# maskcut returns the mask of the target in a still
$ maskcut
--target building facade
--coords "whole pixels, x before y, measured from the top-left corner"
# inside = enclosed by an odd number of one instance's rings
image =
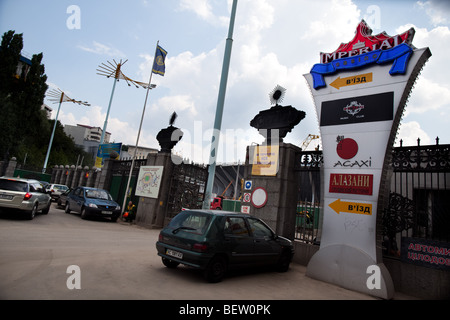
[[[65,133],[69,136],[72,137],[76,145],[83,148],[84,151],[91,154],[92,154],[94,158],[97,154],[98,147],[101,139],[102,131],[103,131],[100,127],[96,127],[85,125],[77,124],[76,126],[70,125],[65,125],[64,128]],[[106,144],[110,142],[111,133],[105,131],[104,142]]]

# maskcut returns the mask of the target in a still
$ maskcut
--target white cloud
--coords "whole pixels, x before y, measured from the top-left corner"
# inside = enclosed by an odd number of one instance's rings
[[[102,112],[102,107],[98,106],[91,106],[84,116],[76,117],[73,112],[67,111],[67,108],[61,108],[58,120],[65,125],[70,125],[75,126],[79,124],[103,128],[106,117],[106,112]],[[137,134],[137,128],[129,123],[110,116],[108,120],[106,131],[111,133],[111,142],[116,139],[116,142],[121,142],[125,144],[135,145]],[[151,142],[154,146],[154,142],[151,135],[147,135],[147,142]]]
[[[448,61],[446,45],[450,42],[450,31],[448,27],[438,27],[428,30],[425,28],[418,28],[411,24],[397,28],[397,32],[401,33],[412,27],[416,30],[413,43],[417,48],[429,47],[432,55],[427,62],[418,78],[411,94],[410,100],[405,110],[405,116],[415,113],[420,114],[431,111],[439,110],[444,115],[449,116],[450,98],[450,81],[447,74],[450,72]]]
[[[192,11],[199,17],[204,20],[213,25],[224,26],[228,25],[229,18],[222,16],[217,16],[213,13],[213,9],[211,5],[209,0],[180,0],[179,7],[180,10]]]
[[[423,113],[432,112],[439,109],[443,109],[449,106],[450,102],[450,88],[445,84],[435,82],[427,78],[423,77],[418,79],[414,88],[411,94],[410,102],[405,109],[405,117],[411,113],[417,113],[421,114]]]
[[[337,49],[341,42],[349,42],[353,37],[357,25],[361,19],[360,14],[361,14],[356,5],[349,0],[341,1],[334,0],[319,4],[325,9],[319,10],[316,4],[305,8],[308,13],[311,14],[306,20],[308,21],[308,27],[302,34],[302,39],[314,41],[322,45],[322,41],[324,40],[332,46],[333,46],[332,51]],[[321,50],[327,49],[326,47]]]
[[[172,112],[177,112],[177,114],[184,111],[188,112],[190,116],[194,117],[198,115],[198,113],[196,109],[195,104],[191,96],[187,95],[177,95],[171,96],[164,97],[158,100],[157,104],[154,105],[152,109],[155,111],[158,109],[162,108],[167,111],[167,114],[172,114]]]
[[[395,146],[400,146],[400,140],[402,140],[402,146],[413,146],[417,145],[417,139],[420,138],[420,145],[426,145],[433,144],[432,140],[425,131],[421,129],[421,127],[419,123],[415,121],[410,121],[412,122],[401,123],[397,136],[396,143],[395,141]]]
[[[436,0],[431,0],[425,2],[417,1],[417,6],[426,12],[429,17],[431,24],[435,26],[449,23],[448,17],[450,12],[450,8],[449,4],[447,0],[442,1]]]
[[[77,47],[85,51],[90,52],[95,54],[104,55],[110,56],[118,58],[124,58],[126,55],[121,51],[117,49],[107,45],[100,43],[96,41],[93,41],[93,43],[91,47],[84,46],[80,45]]]
[[[167,88],[171,91],[152,105],[152,109],[156,110],[160,108],[167,110],[169,115],[174,111],[187,111],[184,113],[179,113],[184,119],[191,122],[197,119],[198,114],[203,117],[211,113],[211,107],[216,103],[218,88],[220,77],[221,60],[218,56],[216,48],[209,52],[205,52],[195,55],[188,51],[183,52],[176,56],[167,56],[166,61],[166,73],[164,77],[156,76],[152,77],[152,83],[157,84],[157,90]],[[147,55],[140,55],[144,60],[139,66],[138,76],[142,79],[146,78],[151,71],[153,60],[153,56]]]

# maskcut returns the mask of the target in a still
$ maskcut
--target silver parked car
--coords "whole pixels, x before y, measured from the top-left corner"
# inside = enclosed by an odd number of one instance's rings
[[[25,213],[28,219],[33,219],[37,212],[41,211],[44,214],[48,214],[51,203],[51,198],[41,183],[38,180],[4,177],[0,177],[0,210],[7,209]]]
[[[51,193],[49,193],[53,201],[57,202],[61,194],[67,191],[69,188],[68,186],[59,184],[47,184],[49,185],[45,186],[46,190]]]

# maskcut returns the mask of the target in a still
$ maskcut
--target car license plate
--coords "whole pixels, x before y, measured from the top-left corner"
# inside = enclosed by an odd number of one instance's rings
[[[184,258],[183,257],[183,254],[180,252],[169,249],[167,249],[166,252],[167,255],[180,259]]]
[[[112,214],[112,211],[103,211],[100,213],[105,214],[110,214],[108,215]]]

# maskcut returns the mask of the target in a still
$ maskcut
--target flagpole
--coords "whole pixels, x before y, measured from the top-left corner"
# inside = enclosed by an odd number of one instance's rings
[[[147,101],[148,99],[149,91],[151,88],[151,84],[154,64],[156,59],[157,51],[159,45],[159,41],[158,39],[157,44],[155,51],[154,59],[147,88],[147,90],[141,117],[140,124],[137,136],[135,148],[133,157],[132,158],[132,162],[129,174],[126,190],[124,197],[122,209],[122,215],[125,211],[126,205],[127,195],[129,191],[129,187],[133,170],[139,141],[142,126],[146,108]]]

